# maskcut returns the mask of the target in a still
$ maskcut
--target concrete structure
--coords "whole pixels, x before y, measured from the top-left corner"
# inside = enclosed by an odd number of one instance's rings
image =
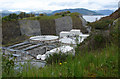
[[[70,34],[71,36],[75,35],[79,35],[83,33],[79,32],[81,31],[77,29],[72,29],[71,31],[70,29]]]
[[[60,37],[59,42],[65,44],[72,45],[70,44],[74,45],[79,44],[90,35],[86,34],[82,34],[82,31],[81,33],[79,29],[73,29],[71,30],[69,31],[71,32],[66,32],[64,31],[60,32]]]
[[[64,31],[60,32],[60,36],[59,34],[60,38],[67,37],[71,34],[70,33],[69,31]]]
[[[42,35],[40,36],[36,36],[30,37],[30,43],[48,43],[55,42],[58,38],[58,36],[48,35]]]

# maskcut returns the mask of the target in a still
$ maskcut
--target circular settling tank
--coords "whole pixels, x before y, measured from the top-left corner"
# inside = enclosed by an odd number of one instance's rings
[[[42,35],[40,36],[36,36],[30,37],[30,42],[33,43],[46,42],[53,42],[57,40],[58,38],[58,36],[48,35]]]

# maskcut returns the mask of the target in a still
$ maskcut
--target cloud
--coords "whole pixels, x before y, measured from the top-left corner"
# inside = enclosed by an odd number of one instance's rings
[[[60,3],[56,2],[53,2],[47,5],[54,6],[52,5],[61,6],[73,6],[80,3],[81,2],[58,2]]]
[[[76,8],[84,8],[92,10],[107,9],[116,9],[118,8],[118,4],[117,6],[119,0],[0,0],[0,6],[1,4],[0,10],[5,10],[3,9],[8,10],[12,10],[10,9],[19,10],[56,10],[61,9]]]

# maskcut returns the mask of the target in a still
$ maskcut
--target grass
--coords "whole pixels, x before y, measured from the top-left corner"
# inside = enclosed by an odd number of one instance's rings
[[[3,41],[4,44],[1,46],[8,46],[16,44],[24,41],[30,37],[28,36],[23,35],[21,36],[16,36],[18,37],[14,39],[4,40]]]
[[[32,67],[31,65],[27,65],[27,69],[25,65],[24,67],[23,72],[19,73],[19,77],[118,77],[118,47],[115,45],[110,45],[112,46],[108,46],[100,51],[99,49],[99,51],[97,50],[89,52],[86,51],[83,55],[82,52],[78,51],[76,52],[80,54],[77,54],[73,59],[72,55],[70,55],[68,56],[66,61],[61,63],[56,63],[49,65],[47,65],[43,68]],[[18,76],[17,74],[13,76]],[[11,75],[14,74],[13,72]]]
[[[1,79],[2,75],[2,60],[1,62],[2,58],[1,49],[0,47],[0,79]],[[0,46],[1,46],[1,45],[0,44]]]
[[[53,16],[41,16],[33,17],[25,18],[23,19],[34,20],[47,20],[56,19],[61,17],[63,16],[55,16],[51,15]]]
[[[87,51],[84,55],[78,54],[73,60],[72,56],[68,56],[66,61],[62,63],[58,63],[47,66],[43,67],[45,68],[39,69],[38,70],[37,72],[36,69],[31,69],[30,71],[28,70],[27,72],[25,71],[22,73],[25,75],[22,76],[27,77],[32,76],[32,78],[34,74],[34,77],[117,77],[118,75],[118,53],[117,48],[118,50],[117,46],[113,46],[115,45],[108,47],[104,49],[99,52],[98,51],[90,52],[88,53]],[[28,74],[26,75],[24,73],[26,73]],[[81,53],[80,51],[79,53]]]

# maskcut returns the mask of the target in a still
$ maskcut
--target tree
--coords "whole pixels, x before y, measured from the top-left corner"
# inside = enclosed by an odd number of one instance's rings
[[[3,22],[4,21],[17,20],[18,19],[18,15],[14,13],[12,14],[11,14],[2,18]]]
[[[31,17],[31,15],[30,14],[26,14],[25,18],[26,17]]]
[[[4,21],[10,21],[10,18],[7,16],[6,16],[1,19]]]
[[[30,17],[35,17],[35,14],[30,13]]]
[[[44,16],[44,14],[39,14],[39,16]]]
[[[18,19],[18,15],[14,13],[12,15],[11,13],[8,17],[11,19],[13,19],[17,20]]]
[[[19,16],[21,19],[26,17],[26,13],[25,12],[21,12],[19,15]]]
[[[56,13],[54,14],[55,16],[60,15],[60,13]]]
[[[66,13],[72,13],[70,11],[66,11]]]

